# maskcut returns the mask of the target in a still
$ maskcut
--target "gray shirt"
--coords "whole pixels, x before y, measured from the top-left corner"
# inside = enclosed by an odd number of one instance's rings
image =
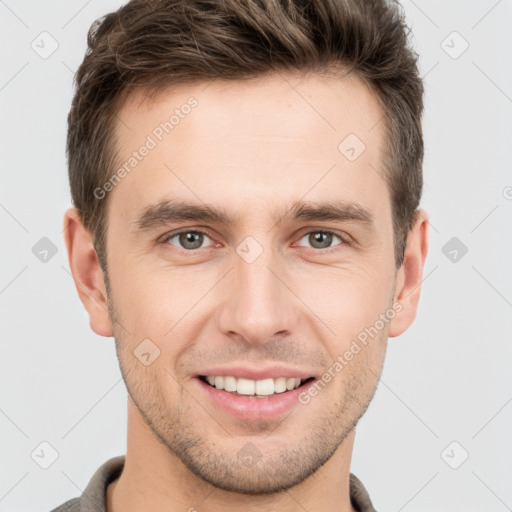
[[[50,512],[106,512],[106,492],[108,485],[119,477],[124,466],[125,456],[118,456],[110,459],[97,469],[80,498],[71,499]],[[350,498],[355,509],[359,512],[375,512],[375,511],[367,492],[360,480],[354,475],[350,473]]]

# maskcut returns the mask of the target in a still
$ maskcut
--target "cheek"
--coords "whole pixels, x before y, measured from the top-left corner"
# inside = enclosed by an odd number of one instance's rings
[[[183,278],[178,270],[170,268],[164,269],[155,268],[134,258],[130,260],[126,258],[110,272],[113,294],[113,299],[119,314],[123,316],[124,321],[135,329],[148,328],[156,323],[162,323],[171,320],[177,313],[176,309],[187,299],[188,291],[184,293]]]
[[[363,265],[351,264],[332,268],[320,267],[314,272],[305,273],[295,280],[297,293],[312,310],[329,325],[339,334],[345,331],[350,326],[363,327],[379,318],[379,313],[384,313],[389,306],[389,302],[393,291],[393,279],[394,273],[388,269],[380,268],[377,264],[371,265]]]
[[[385,351],[389,322],[381,320],[391,306],[391,300],[393,288],[393,272],[379,268],[376,264],[372,267],[352,265],[348,268],[338,268],[303,276],[300,287],[296,287],[297,293],[313,313],[308,313],[312,322],[319,326],[318,334],[323,340],[332,361],[350,351],[345,359],[357,359],[358,363],[350,365],[367,364],[374,368],[379,365]]]
[[[173,268],[169,265],[139,265],[134,261],[132,271],[127,265],[118,267],[112,277],[112,293],[117,317],[126,330],[120,333],[123,338],[123,351],[132,350],[145,339],[150,339],[158,346],[167,363],[187,345],[186,339],[194,339],[194,330],[201,329],[201,317],[205,308],[209,303],[208,291],[214,287],[219,278],[217,272],[211,268],[204,270],[190,266],[181,268]]]

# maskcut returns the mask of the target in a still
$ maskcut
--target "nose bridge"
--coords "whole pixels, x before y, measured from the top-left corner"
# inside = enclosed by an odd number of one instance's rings
[[[269,248],[264,250],[261,246],[259,250],[253,241],[249,240],[246,246],[243,242],[237,249],[237,253],[234,258],[234,266],[227,289],[218,313],[219,328],[227,335],[239,334],[249,343],[264,343],[270,340],[274,335],[283,333],[292,330],[296,318],[294,310],[297,306],[293,301],[290,293],[278,277],[281,267],[278,256]]]

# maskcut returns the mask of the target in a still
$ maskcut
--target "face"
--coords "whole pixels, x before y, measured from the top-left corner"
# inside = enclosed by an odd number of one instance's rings
[[[356,77],[286,76],[248,82],[198,84],[174,88],[145,103],[140,95],[131,97],[118,114],[119,167],[126,164],[120,180],[109,190],[107,254],[110,288],[109,303],[119,362],[136,414],[160,441],[196,475],[222,489],[245,493],[272,492],[298,484],[322,466],[342,445],[373,397],[383,364],[390,322],[381,320],[394,305],[396,281],[390,195],[383,175],[383,116],[375,95]],[[302,378],[300,387],[263,398],[249,397],[253,384],[264,395],[271,381],[277,389],[294,376]],[[219,387],[221,382],[236,384],[243,397],[207,384],[207,375]],[[363,342],[361,334],[372,325],[378,332]]]

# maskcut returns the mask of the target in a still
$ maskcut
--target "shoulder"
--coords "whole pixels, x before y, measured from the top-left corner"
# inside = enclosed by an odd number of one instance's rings
[[[358,512],[376,512],[368,493],[366,489],[360,480],[354,474],[350,473],[350,496],[352,504]]]
[[[80,499],[78,498],[73,498],[54,509],[50,512],[79,512],[80,510]]]
[[[119,477],[124,467],[125,455],[110,458],[100,466],[93,475],[81,496],[67,501],[50,512],[105,512],[106,508],[106,491],[109,484],[114,480]]]

